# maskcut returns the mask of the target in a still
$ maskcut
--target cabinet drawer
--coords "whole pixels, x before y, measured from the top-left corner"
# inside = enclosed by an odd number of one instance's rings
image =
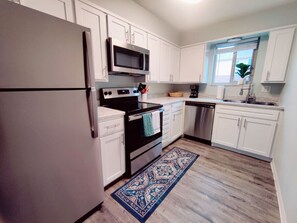
[[[164,105],[163,108],[164,111],[163,114],[164,115],[170,114],[171,106],[172,105]]]
[[[172,104],[172,112],[178,111],[183,109],[183,104],[185,103],[181,102],[176,103]]]
[[[121,117],[121,119],[117,119],[109,121],[104,122],[100,122],[99,125],[99,136],[102,137],[109,135],[110,135],[117,132],[124,131],[124,121]]]
[[[169,122],[170,118],[170,117],[169,113],[168,115],[163,116],[163,123],[165,123]]]
[[[268,120],[277,121],[279,116],[280,111],[262,108],[255,108],[247,107],[235,106],[221,105],[217,105],[216,108],[216,113],[222,114],[235,115],[247,117],[263,119]]]

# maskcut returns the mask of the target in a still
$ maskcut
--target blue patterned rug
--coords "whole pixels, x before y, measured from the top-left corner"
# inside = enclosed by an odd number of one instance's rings
[[[113,193],[110,195],[141,222],[145,222],[153,212],[160,204],[177,183],[200,155],[175,147],[174,147],[160,158],[152,163],[145,169]]]

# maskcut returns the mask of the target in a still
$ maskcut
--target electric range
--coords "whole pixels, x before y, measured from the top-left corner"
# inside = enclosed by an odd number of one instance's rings
[[[123,111],[125,112],[125,140],[126,162],[126,175],[133,175],[152,161],[162,154],[162,132],[163,112],[162,105],[153,103],[140,102],[139,99],[140,94],[137,88],[104,88],[99,90],[100,98],[100,105],[110,108]],[[157,111],[160,112],[160,132],[148,137],[144,135],[143,115],[152,113]]]

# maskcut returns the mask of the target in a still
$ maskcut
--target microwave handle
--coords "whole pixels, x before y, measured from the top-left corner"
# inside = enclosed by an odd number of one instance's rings
[[[143,70],[147,69],[146,68],[146,60],[145,53],[143,53]]]

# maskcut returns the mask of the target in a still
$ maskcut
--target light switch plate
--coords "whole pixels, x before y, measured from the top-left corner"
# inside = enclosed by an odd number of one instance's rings
[[[271,89],[271,86],[262,86],[261,91],[265,93],[269,93]]]

